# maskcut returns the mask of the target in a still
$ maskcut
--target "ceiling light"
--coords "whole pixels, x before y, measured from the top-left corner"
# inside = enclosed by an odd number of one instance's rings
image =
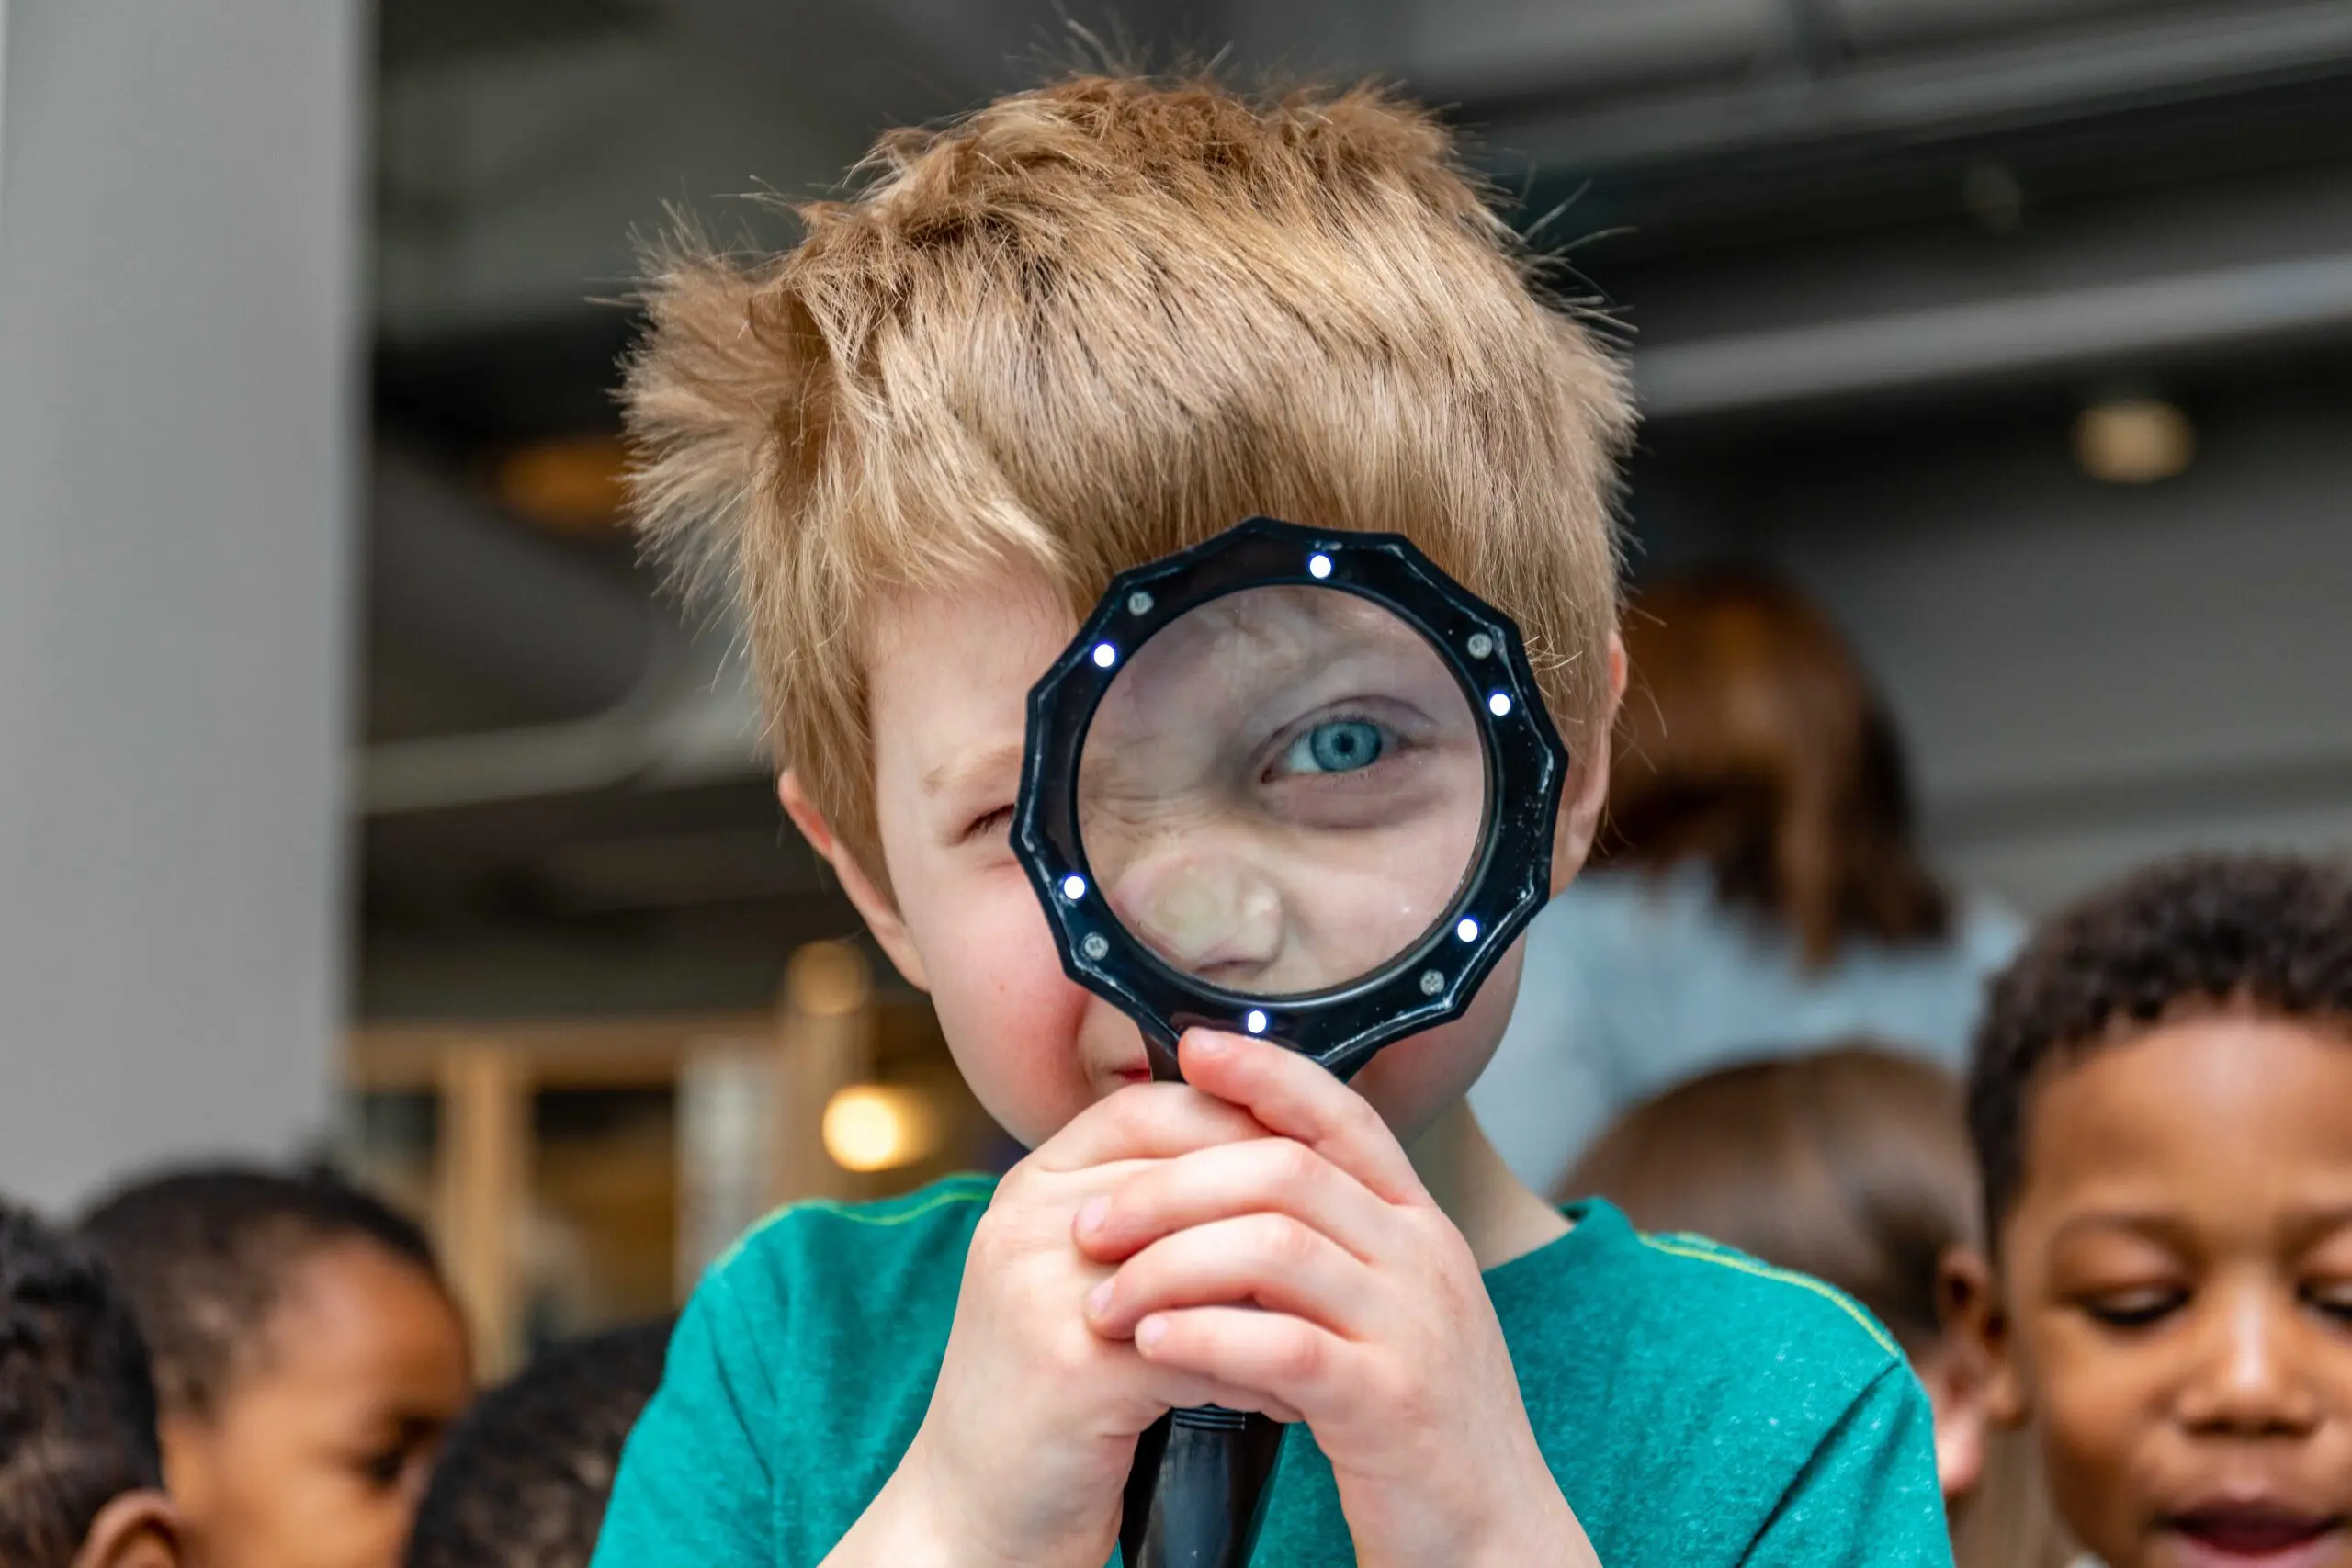
[[[531,522],[556,533],[594,536],[607,533],[619,524],[626,500],[627,451],[619,439],[602,435],[547,441],[514,449],[499,458],[491,474],[492,487],[503,504]]]
[[[2122,484],[2144,484],[2172,478],[2188,467],[2197,450],[2194,427],[2177,405],[2158,400],[2136,398],[2101,401],[2085,409],[2075,423],[2073,443],[2077,464],[2086,475],[2100,481]]]

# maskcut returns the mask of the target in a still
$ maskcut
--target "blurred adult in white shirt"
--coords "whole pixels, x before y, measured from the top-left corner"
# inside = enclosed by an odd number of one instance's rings
[[[1809,1052],[1857,1035],[1902,1041],[1952,1071],[1962,1068],[1985,977],[2015,951],[2022,928],[2005,909],[1945,889],[1924,863],[1916,841],[1906,764],[1890,716],[1846,642],[1824,615],[1788,585],[1748,572],[1722,571],[1665,582],[1639,595],[1624,623],[1633,675],[1613,750],[1609,805],[1594,866],[1531,926],[1519,1005],[1498,1055],[1471,1095],[1486,1131],[1522,1180],[1553,1191],[1589,1141],[1623,1109],[1676,1084],[1734,1063]]]

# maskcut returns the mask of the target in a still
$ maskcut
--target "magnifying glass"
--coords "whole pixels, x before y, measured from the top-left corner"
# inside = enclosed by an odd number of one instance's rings
[[[1551,842],[1568,757],[1548,717],[1515,624],[1449,578],[1402,536],[1326,531],[1256,517],[1191,550],[1122,574],[1029,698],[1027,746],[1012,842],[1046,908],[1066,972],[1137,1021],[1157,1078],[1178,1078],[1174,1043],[1198,1024],[1270,1038],[1349,1077],[1386,1043],[1453,1019],[1549,893]],[[1245,1562],[1281,1429],[1265,1418],[1210,1407],[1173,1412],[1143,1438],[1128,1488],[1121,1541],[1128,1568],[1222,1568]]]

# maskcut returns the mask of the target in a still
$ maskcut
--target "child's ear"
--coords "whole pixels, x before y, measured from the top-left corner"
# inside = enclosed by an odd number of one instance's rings
[[[1972,1359],[1973,1375],[1982,1380],[1979,1400],[1986,1419],[2010,1428],[2021,1426],[2031,1413],[2016,1358],[2014,1337],[1991,1264],[1983,1253],[1970,1247],[1950,1247],[1938,1263],[1937,1299],[1944,1342]]]
[[[1562,799],[1552,859],[1551,893],[1556,897],[1581,869],[1594,841],[1605,805],[1611,767],[1611,737],[1628,676],[1628,659],[1621,637],[1612,632],[1609,641],[1610,688],[1606,709],[1572,761],[1568,783],[1575,793]]]
[[[1934,1451],[1940,1489],[1948,1509],[1973,1495],[1983,1479],[1987,1461],[1991,1419],[1986,1404],[1990,1371],[1979,1348],[1967,1336],[1947,1328],[1926,1352],[1914,1358],[1914,1369],[1928,1396],[1932,1413]]]
[[[99,1510],[72,1562],[72,1568],[179,1568],[185,1557],[179,1515],[163,1491],[143,1489],[119,1494]]]
[[[831,865],[843,891],[868,927],[878,944],[908,983],[921,990],[929,989],[922,962],[892,900],[885,896],[836,836],[792,770],[786,770],[778,776],[778,797],[785,810],[817,854]]]

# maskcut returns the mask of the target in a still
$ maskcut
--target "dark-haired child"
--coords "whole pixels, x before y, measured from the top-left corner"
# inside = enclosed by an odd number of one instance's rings
[[[481,1396],[450,1434],[419,1508],[405,1558],[406,1568],[585,1568],[593,1553],[625,1440],[660,1382],[673,1322],[663,1318],[572,1341],[542,1354],[511,1382]]]
[[[1938,1473],[1951,1514],[1959,1568],[2057,1568],[2072,1555],[2051,1519],[2035,1458],[2018,1434],[1988,1432],[1984,1357],[1939,1299],[1939,1270],[1950,1254],[1976,1243],[1980,1187],[1957,1077],[1917,1054],[1857,1041],[1809,1054],[1724,1066],[1644,1101],[1621,1116],[1577,1163],[1560,1194],[1607,1197],[1645,1231],[1695,1233],[1833,1286],[1856,1299],[1895,1337],[1928,1391],[1934,1412]]]
[[[2047,924],[1996,983],[1973,1065],[1970,1116],[1984,1170],[1990,1258],[1957,1269],[1951,1284],[1993,1362],[1995,1414],[2036,1427],[2054,1506],[2078,1540],[2111,1568],[2331,1568],[2352,1562],[2352,869],[2290,858],[2204,856],[2165,863],[2098,894]]]
[[[146,1350],[127,1299],[89,1249],[18,1208],[0,1200],[0,1568],[177,1568],[181,1559],[178,1520],[164,1493],[156,1431],[156,1402]]]
[[[440,1438],[472,1393],[466,1335],[423,1234],[374,1198],[328,1178],[212,1168],[164,1175],[120,1190],[90,1213],[84,1225],[130,1293],[154,1357],[165,1479],[186,1521],[190,1557],[198,1568],[393,1568]]]

